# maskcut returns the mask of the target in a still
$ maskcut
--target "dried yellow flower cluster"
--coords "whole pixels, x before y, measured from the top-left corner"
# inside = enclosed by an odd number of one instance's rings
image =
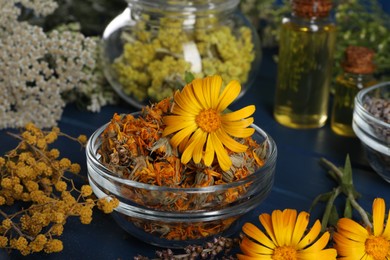
[[[137,23],[133,31],[127,30],[123,32],[122,37],[125,42],[122,55],[115,59],[112,66],[124,93],[133,96],[138,102],[149,98],[153,101],[159,101],[172,95],[175,91],[185,85],[185,71],[190,71],[198,78],[203,78],[204,76],[217,74],[221,75],[225,85],[233,79],[238,80],[243,83],[247,82],[252,62],[255,58],[254,46],[250,28],[241,25],[236,31],[229,26],[221,23],[215,17],[209,18],[197,18],[193,30],[189,30],[185,26],[185,20],[178,18],[166,17],[160,19],[158,30],[149,26],[155,21],[145,14]],[[194,55],[190,60],[185,54]],[[195,67],[193,63],[198,63]]]
[[[108,197],[97,200],[92,198],[92,188],[88,185],[83,185],[79,190],[75,185],[72,179],[64,175],[68,172],[78,174],[80,170],[80,165],[73,163],[67,158],[60,158],[60,150],[48,147],[56,141],[59,136],[65,136],[84,145],[88,138],[84,135],[74,138],[62,133],[57,126],[48,131],[43,131],[31,123],[26,125],[25,130],[19,135],[11,134],[20,141],[16,148],[7,153],[4,157],[0,157],[0,218],[1,222],[0,229],[0,248],[11,250],[18,250],[24,255],[42,251],[49,253],[61,251],[63,247],[62,241],[56,238],[62,234],[67,218],[71,216],[79,217],[81,224],[89,224],[92,220],[93,208],[96,206],[106,213],[112,212],[114,208],[118,206],[119,202],[116,198]],[[19,212],[8,212],[22,205]]]
[[[0,80],[2,87],[0,94],[0,128],[17,127],[22,127],[29,122],[33,122],[40,127],[48,127],[55,126],[62,114],[64,106],[68,102],[82,99],[87,104],[87,109],[93,111],[99,111],[100,107],[108,103],[114,103],[113,95],[107,95],[107,91],[103,88],[104,84],[108,87],[98,61],[98,38],[86,37],[82,34],[65,27],[46,32],[40,27],[20,20],[22,6],[38,15],[47,15],[53,12],[57,6],[56,0],[0,0],[1,13],[0,18]]]

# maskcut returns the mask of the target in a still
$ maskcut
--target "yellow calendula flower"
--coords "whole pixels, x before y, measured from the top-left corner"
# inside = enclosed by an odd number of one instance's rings
[[[385,202],[382,198],[376,198],[373,203],[372,212],[373,218],[372,229],[369,227],[365,228],[351,219],[345,218],[340,219],[337,224],[337,231],[334,235],[335,247],[341,259],[352,259],[381,260],[390,259],[390,210],[387,218],[386,227],[384,224],[386,207]]]
[[[255,106],[251,105],[234,112],[227,113],[223,113],[226,108],[235,100],[241,91],[241,87],[238,81],[234,80],[229,83],[221,93],[222,80],[220,76],[210,76],[203,79],[196,79],[184,87],[181,92],[176,92],[174,96],[174,103],[172,111],[172,115],[164,116],[165,127],[163,137],[174,133],[171,139],[171,143],[173,147],[178,147],[182,154],[181,159],[182,163],[187,164],[192,158],[195,163],[200,163],[203,158],[205,166],[210,166],[214,159],[215,154],[222,170],[227,171],[232,164],[227,149],[233,152],[244,152],[248,147],[236,141],[233,137],[244,138],[251,136],[255,129],[247,127],[253,123],[253,117],[249,117],[255,112]]]
[[[238,260],[252,260],[256,259],[281,260],[327,260],[336,259],[336,250],[332,248],[325,248],[329,241],[330,234],[326,231],[318,240],[317,238],[321,231],[321,225],[319,220],[316,221],[310,231],[306,232],[306,229],[309,223],[309,214],[301,211],[297,217],[297,210],[289,209],[283,211],[279,210],[272,211],[272,215],[266,214],[260,214],[259,219],[266,232],[266,234],[253,224],[249,223],[244,224],[242,230],[245,235],[240,245],[241,250],[244,254],[237,254]]]

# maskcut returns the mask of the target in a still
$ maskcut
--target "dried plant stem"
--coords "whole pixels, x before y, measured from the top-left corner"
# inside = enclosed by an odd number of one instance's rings
[[[361,216],[363,221],[365,224],[367,226],[371,228],[372,228],[372,225],[366,212],[357,202],[352,192],[349,192],[348,195],[348,197],[354,209],[356,209]]]
[[[325,212],[322,219],[322,230],[326,230],[334,202],[337,196],[342,193],[345,195],[350,202],[352,206],[360,215],[362,219],[366,226],[372,228],[372,225],[366,212],[359,204],[356,199],[357,199],[359,195],[356,191],[353,185],[352,174],[352,169],[350,163],[348,155],[344,169],[339,168],[325,158],[321,158],[320,162],[329,170],[328,173],[337,181],[338,185],[333,191],[326,194],[319,195],[319,197],[327,195],[327,203]]]

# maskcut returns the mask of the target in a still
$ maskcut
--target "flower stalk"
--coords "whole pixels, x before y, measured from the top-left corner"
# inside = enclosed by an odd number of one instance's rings
[[[366,226],[372,228],[371,222],[367,213],[360,205],[356,200],[361,196],[355,189],[353,184],[352,169],[350,160],[349,155],[347,155],[344,168],[338,167],[328,160],[324,158],[321,158],[320,163],[328,170],[328,174],[338,183],[337,187],[333,189],[333,191],[321,194],[316,197],[311,205],[311,209],[320,201],[328,201],[322,218],[322,230],[323,232],[327,229],[329,224],[335,224],[339,218],[337,212],[334,202],[340,194],[345,194],[346,200],[344,210],[344,217],[349,218],[352,216],[352,208],[358,212]]]

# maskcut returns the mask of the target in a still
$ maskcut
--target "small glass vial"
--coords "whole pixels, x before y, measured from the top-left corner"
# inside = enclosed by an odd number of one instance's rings
[[[281,124],[293,128],[318,128],[324,125],[328,116],[328,111],[329,91],[332,75],[333,55],[335,47],[336,27],[330,15],[332,4],[331,0],[293,0],[292,5],[293,11],[291,16],[283,19],[281,28],[280,37],[278,65],[278,72],[274,108],[274,117]]]
[[[343,74],[339,75],[336,80],[331,119],[331,128],[336,134],[349,137],[354,137],[355,134],[352,128],[352,122],[355,96],[360,90],[366,87],[371,86],[377,83],[373,75],[375,68],[373,61],[374,51],[366,47],[350,46],[345,49],[345,58],[341,65],[343,69]]]

